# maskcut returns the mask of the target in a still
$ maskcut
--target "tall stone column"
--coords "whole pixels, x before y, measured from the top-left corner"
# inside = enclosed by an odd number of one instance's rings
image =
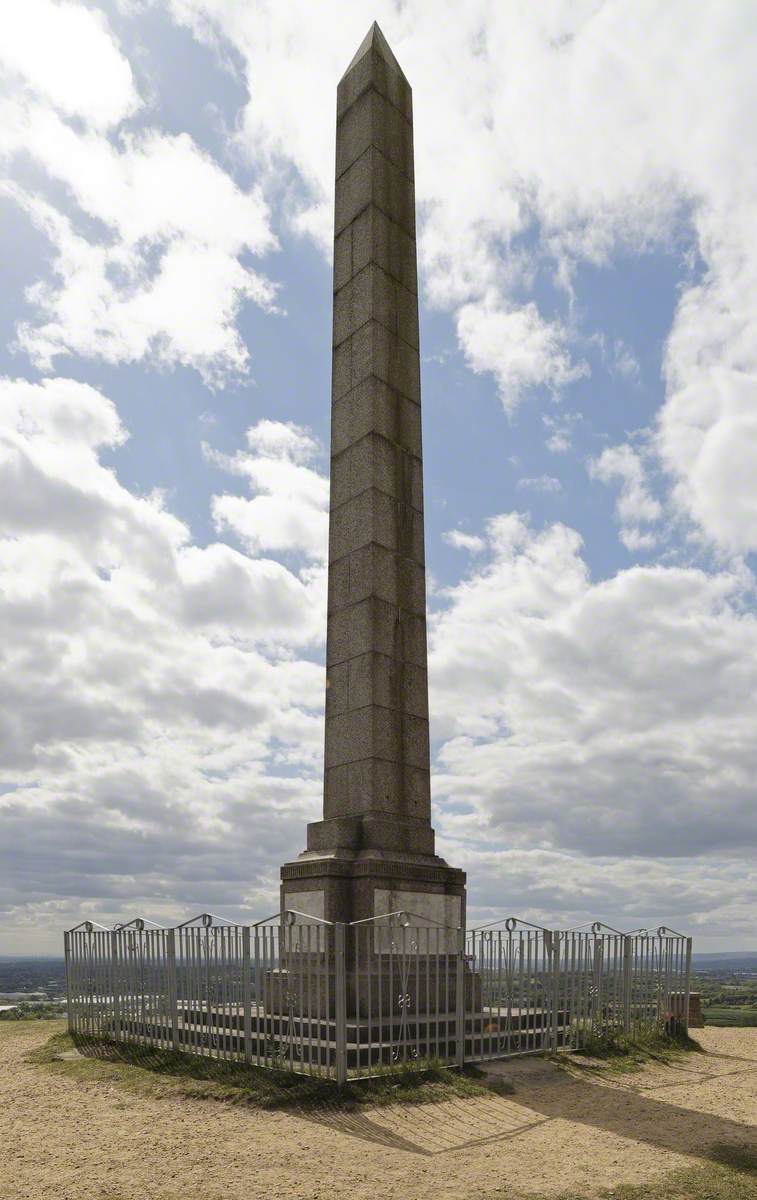
[[[434,833],[431,825],[419,347],[411,88],[378,26],[375,22],[338,86],[337,105],[330,514],[324,805],[323,819],[308,826],[307,851],[282,869],[283,903],[332,920],[354,920],[403,907],[456,926],[463,920],[465,876],[434,855]]]

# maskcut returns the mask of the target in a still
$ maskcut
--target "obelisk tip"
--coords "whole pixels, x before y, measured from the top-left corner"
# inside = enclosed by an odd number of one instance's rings
[[[345,72],[343,78],[351,71],[366,54],[373,50],[394,70],[405,80],[404,73],[377,22],[374,21]]]

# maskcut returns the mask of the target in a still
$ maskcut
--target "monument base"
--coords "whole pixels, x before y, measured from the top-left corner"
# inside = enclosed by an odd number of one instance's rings
[[[337,850],[328,854],[306,851],[296,860],[283,865],[281,869],[281,907],[331,922],[342,921],[348,923],[379,918],[401,910],[409,914],[411,924],[455,930],[465,927],[465,871],[451,867],[439,856],[376,850],[355,851]]]

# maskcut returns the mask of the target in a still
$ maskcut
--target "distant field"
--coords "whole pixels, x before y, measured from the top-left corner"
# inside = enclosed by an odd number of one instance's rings
[[[703,1008],[703,1013],[706,1024],[723,1027],[757,1027],[757,1007],[740,1006],[740,1007],[715,1006]]]

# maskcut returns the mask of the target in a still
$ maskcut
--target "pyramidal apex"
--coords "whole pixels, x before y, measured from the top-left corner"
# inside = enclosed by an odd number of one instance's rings
[[[378,24],[375,20],[344,73],[343,79],[349,74],[366,54],[373,50],[394,70],[404,79],[406,78],[394,54]]]

